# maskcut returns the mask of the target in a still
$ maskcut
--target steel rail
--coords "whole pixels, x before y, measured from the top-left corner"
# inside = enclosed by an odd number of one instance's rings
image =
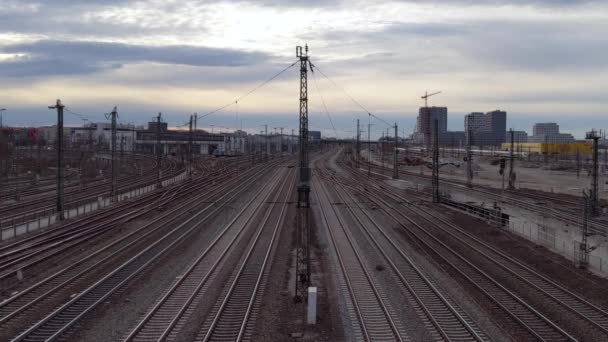
[[[328,231],[342,271],[350,293],[349,294],[359,315],[361,325],[364,330],[364,334],[367,341],[395,339],[399,341],[408,340],[403,338],[388,310],[387,305],[384,301],[365,266],[362,257],[338,213],[330,201],[326,188],[318,186],[313,177],[313,185],[321,213],[327,225]],[[329,224],[323,203],[327,203],[331,207],[344,235],[346,239],[336,239],[333,230]],[[340,249],[338,241],[347,242],[354,257],[355,258],[344,258]],[[359,266],[351,265],[357,267],[361,272],[348,272],[345,262],[349,262],[354,263]],[[358,286],[363,286],[367,285],[366,291],[357,293],[358,292],[353,283],[356,281]],[[324,193],[326,201],[322,202],[319,194]],[[363,298],[361,294],[365,294],[371,297]],[[392,337],[388,337],[388,329]],[[380,309],[381,314],[374,309]],[[360,308],[365,304],[365,309]],[[363,274],[363,278],[357,276]],[[377,317],[382,314],[385,317]],[[377,326],[372,326],[372,320],[375,325]],[[377,316],[372,318],[373,314]]]
[[[596,305],[521,262],[465,231],[461,228],[436,215],[431,218],[428,217],[428,212],[418,208],[424,215],[419,214],[411,206],[403,206],[408,210],[418,215],[427,221],[436,225],[437,227],[468,248],[484,258],[541,293],[564,308],[577,315],[581,319],[585,321],[603,333],[608,335],[608,311]],[[388,195],[399,201],[410,202],[403,197],[391,191]],[[477,244],[476,246],[456,234],[455,231]],[[437,220],[451,229],[447,229],[435,224]],[[480,246],[485,250],[481,250],[478,246]]]
[[[17,314],[31,307],[37,302],[49,298],[56,291],[70,286],[71,283],[80,279],[86,273],[94,270],[100,265],[129,249],[139,243],[144,241],[154,233],[162,231],[163,225],[160,225],[150,231],[149,228],[159,222],[168,217],[175,221],[174,214],[184,207],[180,207],[165,213],[165,214],[121,239],[95,252],[75,263],[61,270],[30,287],[9,298],[0,304],[0,312],[4,312],[5,316],[0,319],[0,323],[6,324],[9,319],[16,317]],[[212,196],[218,194],[224,194],[218,200],[207,206],[204,210],[211,208],[216,203],[229,196],[233,191],[224,192],[224,189],[230,185],[230,183],[225,186],[219,186],[207,196]],[[111,247],[119,244],[134,235],[137,239],[117,250],[118,251],[111,252]],[[228,198],[223,202],[228,202],[238,194],[242,186],[234,188],[235,195]],[[202,195],[191,200],[191,204],[198,202],[199,197],[204,197]],[[262,169],[253,179],[262,175],[264,171]],[[82,265],[86,268],[79,271],[76,267]],[[102,253],[108,250],[112,253],[105,256]],[[85,263],[89,261],[95,262],[87,267]],[[33,290],[41,288],[37,295]],[[99,260],[97,260],[99,256],[103,257]],[[143,235],[139,235],[142,231]],[[73,271],[71,274],[67,272]],[[74,274],[74,271],[79,273]]]
[[[359,210],[376,228],[393,249],[399,254],[406,263],[399,265],[405,269],[406,276],[386,253],[386,249],[373,235],[350,206],[346,206],[361,227],[380,252],[411,295],[422,308],[427,317],[446,340],[468,340],[483,341],[488,339],[480,336],[471,325],[448,300],[434,284],[410,258],[403,253],[393,240],[367,211],[348,192],[344,190],[345,186],[332,175],[323,176],[331,180],[333,184],[343,187],[343,192],[351,199],[350,203],[354,203]],[[337,192],[343,203],[349,203],[344,196]]]
[[[119,266],[85,290],[22,333],[14,339],[14,341],[31,340],[51,340],[57,337],[89,311],[128,281],[140,273],[154,261],[164,255],[176,245],[184,240],[203,222],[222,209],[226,202],[222,202],[219,206],[203,217],[201,217],[208,209],[216,204],[214,202],[171,230],[155,242]],[[235,193],[228,198],[235,198],[241,191]]]
[[[287,191],[283,201],[278,202],[284,189],[293,190],[295,185],[295,169],[290,169],[291,175],[284,180],[271,205],[266,212],[257,232],[227,292],[203,337],[203,341],[219,340],[232,341],[241,341],[243,337],[254,302],[270,257],[277,234],[282,226],[285,210],[288,204],[288,200],[292,195],[293,191]],[[264,241],[263,234],[273,212],[278,203],[281,203],[280,212],[275,225],[271,229],[271,234],[268,241]],[[267,242],[267,248],[260,244]],[[288,183],[290,187],[285,187]]]
[[[575,341],[577,340],[518,296],[498,282],[488,274],[473,264],[410,218],[383,199],[386,193],[375,192],[367,188],[361,191],[367,195],[369,199],[379,205],[392,210],[384,210],[393,220],[411,234],[414,238],[449,265],[492,301],[536,338],[545,341],[553,341],[560,337],[564,340]],[[448,257],[439,252],[438,248],[433,247],[430,243],[422,238],[395,216],[395,214],[409,222],[432,241],[454,257]],[[538,332],[532,325],[546,329],[542,332]],[[531,320],[536,320],[536,322],[525,322],[526,319]],[[468,275],[465,271],[473,272]],[[458,261],[461,265],[455,265]]]
[[[213,273],[251,221],[256,215],[257,211],[267,200],[274,191],[272,189],[261,202],[257,204],[252,212],[228,242],[214,262],[208,269],[201,263],[226,235],[229,229],[242,217],[238,215],[231,220],[210,244],[184,272],[180,275],[180,279],[173,284],[131,331],[124,341],[138,340],[142,339],[148,341],[152,340],[160,341],[164,340],[187,309],[192,303],[195,297],[207,282]],[[277,180],[271,187],[279,185]],[[202,278],[195,278],[199,274]]]

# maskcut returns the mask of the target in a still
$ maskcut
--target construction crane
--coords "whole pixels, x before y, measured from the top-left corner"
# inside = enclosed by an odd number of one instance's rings
[[[425,100],[425,108],[428,108],[428,101],[427,101],[429,97],[436,95],[442,92],[440,91],[434,93],[428,94],[427,90],[426,92],[425,90],[425,95],[421,96],[421,98]]]
[[[430,111],[428,107],[428,98],[438,94],[442,92],[440,91],[429,94],[426,90],[424,95],[420,97],[425,100],[425,112],[426,116],[424,124],[423,133],[424,131],[425,144],[427,145],[427,149],[430,148],[431,140],[431,130],[432,130],[431,126]]]

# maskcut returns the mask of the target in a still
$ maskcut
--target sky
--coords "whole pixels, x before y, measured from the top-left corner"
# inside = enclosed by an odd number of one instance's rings
[[[251,133],[282,126],[289,133],[298,126],[299,70],[296,64],[259,89],[255,88],[296,61],[295,46],[308,44],[311,63],[319,68],[308,79],[310,130],[321,130],[325,136],[353,137],[357,118],[366,130],[370,112],[383,120],[371,119],[371,135],[376,137],[395,121],[402,135],[411,133],[425,91],[441,93],[429,98],[429,105],[449,107],[449,130],[463,130],[464,113],[502,109],[508,112],[507,127],[530,132],[534,122],[557,122],[563,130],[580,138],[591,128],[608,128],[606,85],[608,81],[608,1],[583,0],[426,0],[410,1],[272,0],[230,1],[158,0],[146,1],[112,0],[0,0],[0,108],[5,108],[2,124],[21,126],[54,124],[57,115],[46,107],[61,99],[69,111],[64,119],[68,125],[82,124],[82,120],[105,121],[105,114],[118,105],[119,121],[143,124],[162,111],[164,120],[174,127],[184,125],[192,112],[204,115],[224,106],[228,107],[200,120],[199,127],[219,129],[243,128]]]

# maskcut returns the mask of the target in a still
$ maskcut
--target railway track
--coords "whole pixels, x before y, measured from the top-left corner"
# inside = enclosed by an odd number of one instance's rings
[[[488,341],[489,339],[466,313],[455,305],[452,300],[445,296],[434,281],[430,278],[409,258],[386,232],[384,228],[365,210],[340,181],[331,174],[324,172],[320,169],[318,173],[322,179],[325,179],[337,189],[338,200],[342,203],[349,204],[345,206],[358,225],[365,233],[382,256],[408,293],[412,303],[417,303],[416,310],[419,316],[429,322],[427,329],[437,339],[465,341]],[[371,229],[364,222],[369,222],[375,228]]]
[[[267,175],[269,166],[244,175],[239,182],[219,186],[207,196],[216,196],[217,198],[193,214],[183,214],[187,219],[168,232],[168,228],[175,219],[166,220],[177,215],[165,215],[130,235],[122,243],[118,241],[86,257],[76,264],[68,266],[27,289],[11,297],[0,304],[0,325],[6,333],[20,331],[14,341],[44,340],[59,336],[89,311],[123,285],[136,276],[178,244],[184,242],[193,231],[238,196],[251,185],[247,180],[256,180]],[[37,318],[23,332],[23,318],[44,308],[50,308],[56,306],[48,303],[54,301],[62,304],[50,314]],[[84,276],[94,280],[94,284],[80,291],[74,289],[74,283],[81,281]],[[77,291],[78,295],[72,298],[68,294]],[[6,331],[12,326],[12,331]],[[198,198],[191,202],[198,202]],[[151,228],[155,222],[159,223]],[[140,247],[141,251],[134,247]],[[176,209],[185,210],[181,207]]]
[[[82,218],[69,221],[55,229],[46,230],[35,235],[16,240],[0,248],[0,282],[9,277],[17,270],[23,271],[39,262],[64,251],[68,246],[78,246],[81,242],[90,240],[95,237],[113,229],[117,225],[127,222],[142,216],[151,211],[180,199],[185,198],[200,190],[200,186],[207,186],[223,181],[232,177],[249,168],[248,164],[236,159],[230,165],[230,169],[216,170],[209,169],[207,173],[199,175],[191,180],[180,185],[154,192],[143,197],[134,202],[121,203],[116,207],[90,214]]]
[[[55,209],[53,202],[55,199],[54,188],[53,193],[33,199],[23,200],[11,205],[7,205],[0,209],[0,226],[9,223],[12,225],[19,222],[26,222],[35,218],[39,215],[46,213],[51,214]],[[98,196],[109,193],[109,181],[105,181],[100,184],[95,184],[84,189],[80,188],[80,184],[74,189],[66,191],[66,199],[64,205],[67,207],[75,205],[82,202],[88,202],[96,200]],[[155,183],[155,174],[151,172],[144,177],[134,176],[120,179],[118,183],[119,191],[124,191],[142,187]],[[178,169],[175,161],[169,161],[169,163],[163,171],[163,180],[174,177],[184,170]]]
[[[380,292],[364,263],[360,252],[339,214],[331,203],[330,197],[324,186],[320,185],[314,177],[312,185],[322,220],[330,238],[330,242],[335,252],[343,285],[341,287],[344,297],[348,299],[349,315],[355,341],[408,341],[409,339],[405,330],[405,323],[396,320],[394,312],[389,306],[390,300],[386,294]]]
[[[238,341],[251,338],[252,324],[250,320],[259,306],[255,306],[257,300],[262,296],[265,282],[264,276],[270,263],[272,250],[276,246],[275,242],[283,226],[285,215],[291,198],[295,192],[295,168],[287,171],[280,187],[271,203],[267,208],[249,247],[240,262],[235,268],[236,272],[232,277],[224,297],[221,301],[216,303],[214,308],[201,328],[195,341]]]
[[[441,178],[440,185],[445,185],[457,188],[461,191],[479,193],[491,198],[496,201],[509,203],[521,208],[533,211],[545,215],[549,214],[569,224],[580,225],[581,219],[580,213],[582,209],[582,203],[570,200],[560,199],[547,195],[536,194],[530,195],[545,201],[541,204],[520,198],[523,195],[515,191],[509,191],[502,194],[491,188],[476,185],[472,188],[468,188],[464,183]],[[589,230],[593,232],[604,236],[608,235],[608,224],[600,221],[590,220],[589,225]],[[420,175],[412,172],[400,171],[400,175],[428,180],[430,176]],[[557,210],[560,206],[556,204],[555,209],[547,204],[552,202],[565,204],[567,210]],[[377,174],[388,178],[392,177],[383,173],[389,170],[373,164],[375,168],[382,172]],[[526,191],[525,196],[531,194]]]
[[[18,270],[24,272],[31,267],[49,258],[64,253],[69,247],[76,247],[84,242],[89,241],[113,229],[119,225],[143,216],[149,212],[179,199],[185,198],[200,190],[200,186],[206,186],[216,182],[220,182],[232,176],[231,174],[221,174],[207,180],[188,183],[172,188],[153,193],[137,200],[102,212],[96,213],[75,222],[69,222],[60,229],[56,229],[31,237],[16,241],[12,244],[0,248],[0,284],[5,279],[11,277]]]
[[[594,330],[599,334],[605,334],[608,315],[604,309],[600,308],[532,269],[473,236],[429,211],[415,205],[389,187],[375,185],[366,189],[357,189],[385,212],[422,246],[437,255],[471,283],[482,291],[497,299],[503,308],[516,308],[515,315],[510,315],[525,326],[533,337],[548,340],[571,340],[576,339],[542,314],[519,296],[513,293],[488,273],[482,270],[471,261],[475,259],[483,259],[513,279],[518,279],[527,286],[534,288],[535,295],[540,296],[561,309],[562,314],[577,320],[580,324]],[[545,321],[544,328],[540,321],[533,324],[525,321],[535,315]],[[509,305],[507,299],[508,292],[521,305]],[[528,290],[521,287],[512,290],[524,292]],[[461,244],[461,248],[455,248],[455,242]],[[442,234],[450,237],[441,239]],[[406,226],[403,222],[411,223]],[[423,224],[417,220],[424,220]],[[528,307],[528,314],[524,309]],[[475,256],[470,255],[474,252]]]
[[[210,244],[184,272],[179,278],[163,295],[138,323],[124,340],[129,341],[145,341],[166,339],[170,334],[177,334],[176,327],[183,327],[184,323],[188,318],[193,306],[200,305],[196,298],[203,296],[216,272],[222,272],[217,268],[225,259],[229,252],[233,251],[234,244],[243,234],[243,232],[261,206],[266,203],[273,191],[269,191],[262,200],[255,203],[251,202],[238,213],[220,232]],[[272,186],[275,187],[279,184],[277,180]],[[247,216],[243,223],[243,216]]]

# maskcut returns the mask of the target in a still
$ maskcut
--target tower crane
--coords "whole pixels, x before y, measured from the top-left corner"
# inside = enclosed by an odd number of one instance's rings
[[[429,97],[436,95],[442,92],[440,91],[429,94],[427,93],[429,92],[425,91],[425,95],[421,96],[421,98],[425,100],[425,108],[428,108],[428,103],[427,101]]]

